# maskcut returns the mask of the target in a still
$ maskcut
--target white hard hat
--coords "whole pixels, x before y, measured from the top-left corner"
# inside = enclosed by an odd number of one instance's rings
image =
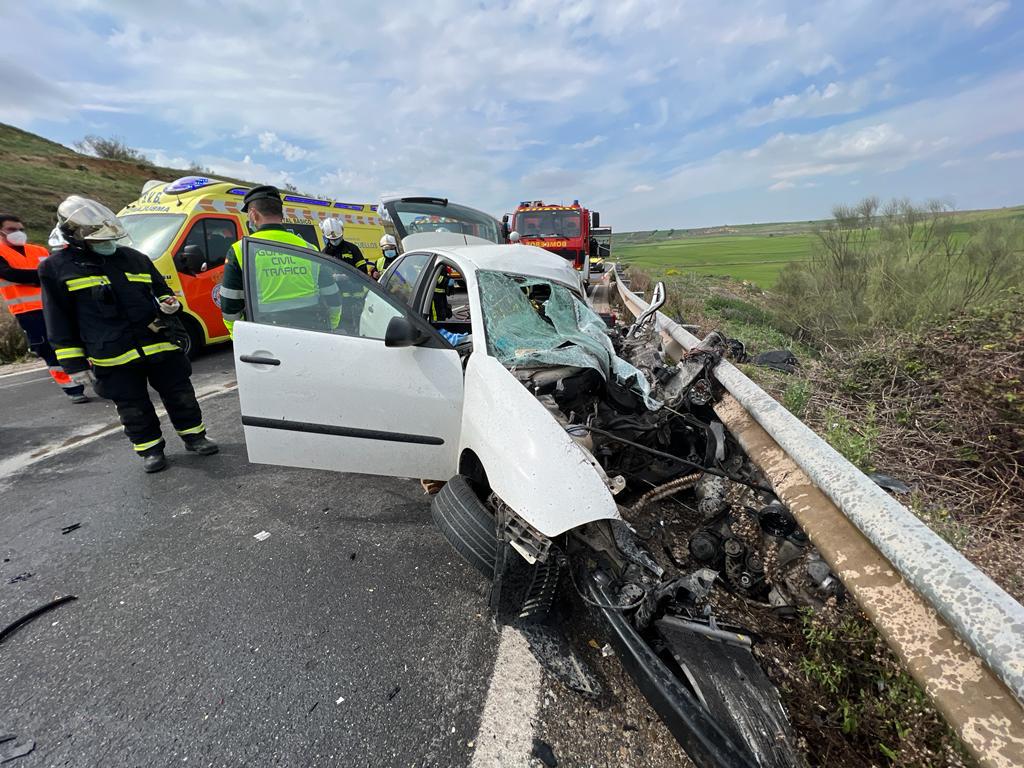
[[[344,234],[344,224],[343,220],[337,217],[328,217],[321,222],[320,227],[326,240],[339,240],[343,238]]]
[[[397,248],[396,240],[394,236],[389,234],[384,234],[380,239],[379,244],[381,248],[389,246]]]
[[[520,242],[521,238],[520,233],[516,231],[512,231],[509,236],[510,243],[516,243]]]
[[[127,231],[114,213],[109,209],[96,201],[72,194],[58,206],[58,227],[66,239],[94,242],[116,240],[126,237]]]

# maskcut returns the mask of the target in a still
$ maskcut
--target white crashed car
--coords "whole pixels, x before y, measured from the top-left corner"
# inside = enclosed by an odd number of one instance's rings
[[[558,589],[574,588],[603,619],[624,665],[698,766],[778,766],[799,764],[789,726],[777,694],[751,651],[753,640],[728,620],[709,615],[706,599],[715,584],[776,610],[824,599],[830,576],[756,470],[726,434],[710,405],[716,396],[708,372],[721,354],[711,347],[674,364],[641,317],[632,327],[610,329],[588,305],[579,275],[566,260],[537,247],[506,244],[499,221],[436,197],[384,200],[381,210],[402,238],[404,252],[377,282],[319,252],[245,238],[243,248],[247,318],[234,324],[234,352],[243,425],[250,461],[308,468],[447,481],[431,503],[434,521],[455,550],[492,581],[490,606],[500,621],[515,621],[550,662],[550,648],[568,646],[541,633],[555,625]],[[623,521],[617,499],[627,499],[631,516],[666,496],[683,493],[701,513],[691,522],[686,560],[658,558],[654,547]],[[577,659],[548,667],[571,687],[593,694],[597,682]],[[293,295],[282,275],[314,276],[317,295]],[[767,549],[778,553],[780,579],[766,579],[761,561]],[[732,525],[758,519],[740,538]],[[665,300],[660,284],[653,303]],[[347,297],[339,318],[339,294]]]
[[[267,242],[245,241],[248,318],[234,324],[234,346],[243,425],[250,461],[349,472],[444,480],[482,467],[492,491],[548,538],[595,519],[620,517],[606,478],[595,461],[509,369],[542,365],[550,346],[561,344],[558,328],[580,334],[579,360],[608,368],[615,359],[601,319],[586,305],[578,273],[562,258],[532,246],[498,244],[450,246],[406,251],[375,284],[321,254],[274,243],[274,252],[312,270],[330,271],[342,293],[366,291],[357,333],[330,329],[323,308],[316,312],[278,312],[273,304],[260,303],[256,254],[267,250]],[[434,287],[454,268],[466,282],[464,301],[452,319],[430,322]],[[540,296],[565,314],[554,323],[546,323],[530,304]],[[460,335],[467,338],[457,349],[438,330]]]

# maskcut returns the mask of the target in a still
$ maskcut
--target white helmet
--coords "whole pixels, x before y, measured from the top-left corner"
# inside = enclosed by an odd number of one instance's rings
[[[397,248],[397,244],[396,240],[394,236],[389,234],[384,234],[380,239],[379,244],[382,249],[389,246],[393,248]]]
[[[344,235],[344,224],[343,220],[337,217],[328,217],[321,222],[320,226],[325,239],[329,241],[340,241]]]
[[[521,234],[517,231],[512,231],[509,235],[509,241],[514,244],[521,242]]]
[[[116,240],[126,237],[127,231],[114,213],[109,209],[96,201],[72,194],[57,207],[58,220],[57,225],[62,235],[69,240],[96,242]]]

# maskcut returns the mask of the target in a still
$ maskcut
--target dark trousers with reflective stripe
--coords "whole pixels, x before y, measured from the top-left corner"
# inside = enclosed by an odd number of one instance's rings
[[[153,387],[160,396],[174,427],[186,442],[200,438],[205,434],[200,407],[190,380],[191,368],[189,360],[183,352],[175,351],[148,356],[122,365],[106,367],[95,366],[93,370],[97,378],[96,393],[113,401],[127,436],[137,451],[142,454],[162,449],[164,443],[158,418],[148,392],[147,384]]]
[[[42,310],[37,310],[14,315],[27,337],[30,350],[46,362],[48,366],[51,378],[60,386],[69,397],[80,395],[84,393],[84,387],[73,382],[63,368],[57,358],[55,352],[47,340],[45,322]]]

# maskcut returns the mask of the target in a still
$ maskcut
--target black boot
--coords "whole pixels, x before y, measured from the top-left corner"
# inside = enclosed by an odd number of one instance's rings
[[[186,451],[195,452],[201,455],[211,455],[219,452],[219,446],[204,435],[198,437],[185,442]]]
[[[167,462],[164,454],[162,450],[158,450],[142,455],[145,473],[153,473],[158,472],[166,468]]]

